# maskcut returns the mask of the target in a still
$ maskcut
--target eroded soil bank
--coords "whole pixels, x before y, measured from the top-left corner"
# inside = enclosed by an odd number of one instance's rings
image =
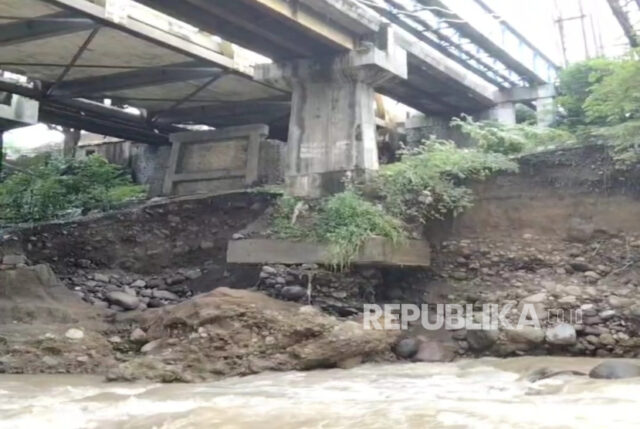
[[[637,298],[640,285],[640,204],[636,169],[620,173],[614,170],[604,148],[594,146],[524,157],[520,173],[499,176],[477,188],[477,205],[457,220],[430,224],[425,233],[434,248],[433,266],[427,270],[380,267],[355,267],[340,274],[318,266],[228,266],[225,261],[227,241],[250,233],[247,227],[263,216],[275,198],[272,194],[242,193],[154,202],[133,209],[64,223],[54,223],[4,232],[0,246],[3,263],[0,268],[0,371],[11,373],[83,373],[104,375],[114,380],[196,381],[264,371],[356,366],[360,362],[404,359],[418,361],[447,361],[463,357],[536,355],[545,354],[608,357],[637,357],[640,343],[640,302]],[[414,323],[407,332],[363,331],[360,314],[364,303],[468,304],[478,313],[484,303],[513,304],[512,320],[524,304],[533,304],[542,323],[541,329],[480,331],[428,331]],[[581,309],[583,318],[559,327],[555,314]]]

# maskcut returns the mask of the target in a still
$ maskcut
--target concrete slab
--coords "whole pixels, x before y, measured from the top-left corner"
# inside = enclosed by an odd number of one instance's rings
[[[331,264],[331,259],[328,245],[323,244],[272,239],[245,239],[229,241],[227,255],[227,263],[260,264],[280,263],[285,264]],[[430,266],[430,246],[426,240],[408,240],[398,245],[394,245],[390,240],[382,238],[371,238],[363,246],[353,263],[361,265],[380,265],[426,267]]]

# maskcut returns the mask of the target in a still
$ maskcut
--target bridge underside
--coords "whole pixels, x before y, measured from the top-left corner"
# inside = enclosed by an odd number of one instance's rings
[[[32,97],[40,102],[40,120],[65,126],[81,128],[94,132],[151,143],[168,143],[167,134],[176,130],[175,123],[190,122],[220,127],[256,122],[285,126],[287,122],[289,94],[252,80],[251,71],[243,69],[222,53],[219,45],[210,38],[191,40],[130,18],[126,22],[116,23],[105,18],[105,8],[82,1],[6,0],[0,3],[0,69],[27,77],[35,83],[29,84],[5,77],[0,80],[0,90]],[[101,104],[104,99],[112,99],[112,106],[130,106],[139,109],[143,114],[137,115]]]
[[[227,2],[223,6],[218,3],[199,0],[140,0],[140,2],[210,32],[276,60],[286,60],[294,58],[318,58],[338,55],[358,47],[361,39],[371,38],[377,24],[368,21],[368,17],[357,12],[346,13],[342,23],[331,19],[331,13],[322,21],[314,21],[311,16],[323,1],[303,0],[295,7],[282,0],[238,0]],[[416,52],[409,51],[409,68],[408,79],[390,80],[378,88],[378,92],[425,113],[456,115],[463,111],[471,113],[485,109],[496,103],[488,95],[493,88],[489,85],[476,91],[469,84],[468,79],[456,76],[461,70],[443,70],[419,57],[423,52],[418,47]],[[353,31],[360,32],[359,37],[353,37]],[[434,62],[449,61],[443,57]],[[347,2],[335,1],[336,6]],[[344,5],[341,10],[347,11],[348,6]]]

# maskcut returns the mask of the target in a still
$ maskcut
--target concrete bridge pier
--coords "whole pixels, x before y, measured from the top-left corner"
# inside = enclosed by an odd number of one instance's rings
[[[512,125],[516,124],[516,113],[515,102],[511,101],[504,101],[490,108],[484,112],[480,116],[479,114],[479,119],[484,120],[488,120],[498,122],[502,124],[508,125]]]
[[[482,119],[494,120],[506,124],[515,124],[516,120],[515,113],[515,103],[533,102],[536,106],[537,122],[539,126],[548,126],[555,120],[556,112],[556,107],[555,100],[556,94],[554,84],[546,84],[529,87],[517,87],[506,90],[499,91],[495,97],[497,104],[486,112]]]
[[[296,196],[313,198],[341,191],[348,180],[367,175],[378,169],[378,161],[375,128],[375,98],[374,87],[390,78],[407,78],[406,52],[397,47],[395,43],[387,42],[384,48],[371,46],[336,57],[324,59],[305,59],[257,66],[255,79],[292,91],[292,108],[288,137],[286,181],[289,192]]]

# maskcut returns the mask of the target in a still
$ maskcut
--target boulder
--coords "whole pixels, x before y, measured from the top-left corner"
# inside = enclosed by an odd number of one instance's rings
[[[539,328],[535,327],[523,326],[524,327],[507,329],[506,328],[505,333],[506,339],[511,342],[519,344],[534,345],[543,343],[545,338],[545,334],[543,330]]]
[[[418,340],[415,338],[405,338],[398,342],[395,347],[394,351],[398,357],[405,359],[410,359],[418,352],[419,344]]]
[[[441,342],[433,340],[427,340],[425,341],[420,341],[419,347],[417,352],[413,357],[413,361],[424,362],[449,362],[453,360],[455,356],[454,350],[450,347],[448,347]]]
[[[545,337],[548,343],[555,345],[572,345],[576,343],[577,339],[576,332],[575,328],[571,325],[566,323],[560,323],[546,330]]]
[[[124,292],[111,292],[106,295],[106,300],[113,305],[120,307],[127,310],[134,310],[138,308],[140,304],[140,300],[136,297],[131,295]]]
[[[467,330],[467,340],[471,349],[475,351],[483,351],[489,348],[495,344],[497,340],[499,335],[498,330],[494,329],[481,329],[477,330]]]
[[[307,294],[307,289],[297,285],[292,286],[287,286],[282,288],[281,293],[282,297],[287,300],[296,301],[306,296]]]
[[[589,377],[599,379],[618,379],[625,378],[640,377],[640,364],[628,361],[620,360],[607,360],[593,368],[589,373]]]

